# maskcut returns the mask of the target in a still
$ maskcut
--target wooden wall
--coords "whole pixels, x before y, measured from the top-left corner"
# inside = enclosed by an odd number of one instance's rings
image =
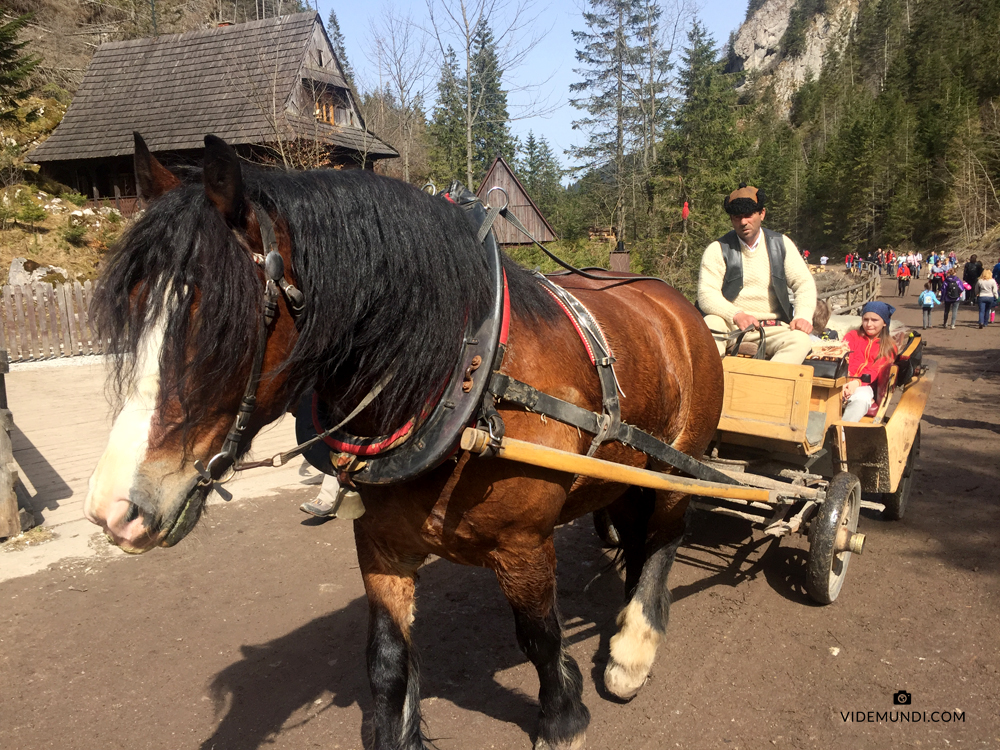
[[[555,240],[555,236],[535,208],[513,174],[502,160],[497,160],[489,170],[477,193],[481,200],[485,203],[502,205],[503,195],[499,191],[495,191],[487,197],[488,191],[495,186],[505,190],[509,199],[509,208],[536,240],[543,243]],[[494,229],[498,242],[502,245],[530,244],[530,240],[502,218],[498,218],[494,225]]]

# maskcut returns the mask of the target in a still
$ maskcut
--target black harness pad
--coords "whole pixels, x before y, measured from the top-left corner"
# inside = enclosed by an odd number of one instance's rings
[[[472,422],[480,406],[498,348],[504,313],[504,278],[501,255],[494,234],[490,231],[483,241],[493,293],[492,303],[480,320],[470,320],[456,357],[457,361],[447,385],[430,415],[414,428],[414,433],[399,445],[372,456],[360,457],[367,465],[351,476],[359,484],[393,484],[413,479],[435,467],[453,451],[460,441],[462,430]],[[309,391],[302,397],[296,415],[296,439],[302,444],[316,436],[312,410],[313,392]],[[474,194],[464,188],[458,190],[453,187],[450,192],[451,199],[467,211],[471,222],[478,228],[486,218],[486,211]],[[337,473],[332,464],[330,446],[320,440],[302,454],[315,469],[328,474]],[[481,358],[482,365],[472,377],[473,387],[467,393],[463,388],[464,376],[477,356]]]

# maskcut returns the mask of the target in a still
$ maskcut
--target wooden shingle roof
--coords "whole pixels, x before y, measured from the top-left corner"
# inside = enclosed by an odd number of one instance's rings
[[[202,149],[205,135],[211,132],[234,145],[276,142],[276,128],[281,128],[283,138],[298,136],[313,139],[318,137],[331,145],[366,151],[372,157],[397,155],[393,148],[361,129],[331,126],[284,111],[294,90],[305,79],[319,77],[307,67],[306,53],[319,18],[314,11],[180,34],[103,44],[96,52],[67,113],[53,134],[28,155],[33,163],[132,155],[134,130],[142,133],[153,152]],[[340,85],[337,71],[327,69],[325,83]]]

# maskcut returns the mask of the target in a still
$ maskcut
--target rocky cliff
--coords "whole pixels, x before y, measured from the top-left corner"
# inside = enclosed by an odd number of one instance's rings
[[[805,0],[767,0],[752,12],[734,37],[729,66],[730,72],[756,73],[759,83],[772,84],[787,116],[792,96],[810,72],[817,77],[821,73],[824,58],[830,47],[843,48],[857,19],[859,0],[827,0],[823,11],[799,20],[801,28],[793,50],[789,50],[786,32],[796,10]]]

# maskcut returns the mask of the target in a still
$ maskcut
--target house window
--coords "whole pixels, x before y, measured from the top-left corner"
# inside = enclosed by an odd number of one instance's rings
[[[324,92],[318,99],[315,106],[314,115],[317,120],[333,125],[344,127],[357,127],[356,118],[352,110],[342,100]]]

